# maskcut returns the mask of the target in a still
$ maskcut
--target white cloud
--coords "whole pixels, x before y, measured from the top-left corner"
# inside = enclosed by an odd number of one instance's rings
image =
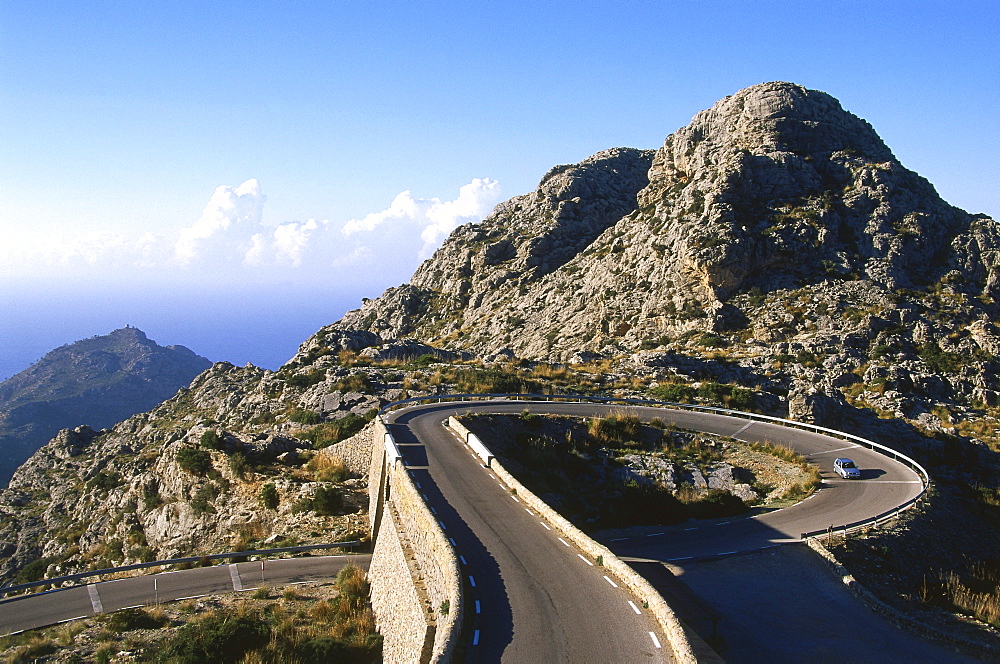
[[[238,186],[218,186],[198,219],[171,232],[134,234],[111,229],[72,232],[58,237],[26,229],[12,230],[0,236],[0,273],[29,278],[33,275],[78,279],[85,276],[150,283],[165,279],[193,279],[202,284],[226,283],[241,279],[260,283],[319,282],[376,290],[406,281],[420,262],[430,254],[456,226],[485,218],[500,198],[500,183],[488,178],[476,179],[461,187],[454,201],[416,197],[409,191],[400,192],[386,209],[344,222],[314,219],[267,224],[264,213],[265,196],[258,180],[251,179]]]
[[[224,241],[235,237],[244,236],[241,241],[246,242],[246,231],[261,226],[263,215],[263,207],[266,197],[262,194],[259,182],[255,179],[249,179],[238,187],[218,186],[201,216],[192,226],[181,229],[175,248],[175,256],[181,264],[188,264],[198,257],[211,245],[222,245],[215,248],[232,250],[231,245]],[[222,235],[226,236],[222,243],[216,242]]]
[[[430,222],[421,233],[421,238],[424,242],[421,254],[425,256],[439,245],[452,230],[467,223],[477,222],[489,214],[499,201],[502,191],[498,181],[487,178],[481,179],[477,178],[460,188],[459,196],[456,200],[443,203],[439,202],[427,211],[426,216]]]
[[[487,215],[500,200],[501,188],[498,181],[487,178],[476,178],[460,188],[458,199],[443,202],[437,198],[414,198],[408,190],[397,195],[389,208],[380,212],[372,213],[361,219],[352,219],[343,226],[343,235],[349,236],[364,232],[371,232],[386,224],[414,226],[420,230],[419,238],[422,243],[418,254],[422,259],[430,254],[450,232],[462,224],[479,221]]]

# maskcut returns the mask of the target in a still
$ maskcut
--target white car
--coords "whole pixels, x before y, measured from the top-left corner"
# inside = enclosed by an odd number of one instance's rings
[[[837,458],[834,462],[834,469],[837,474],[846,479],[860,479],[861,473],[859,469],[851,459],[847,458]]]

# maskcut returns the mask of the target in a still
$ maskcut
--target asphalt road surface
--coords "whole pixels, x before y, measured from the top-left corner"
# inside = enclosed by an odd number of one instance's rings
[[[769,441],[790,446],[823,470],[824,486],[814,496],[793,507],[753,517],[689,523],[630,538],[611,538],[603,543],[653,580],[669,563],[676,566],[734,553],[756,551],[799,540],[801,533],[870,518],[904,503],[921,492],[920,478],[906,466],[853,443],[804,431],[712,413],[572,403],[482,401],[418,406],[392,413],[386,418],[410,472],[459,555],[465,585],[467,614],[465,654],[471,662],[671,662],[669,645],[652,616],[632,596],[604,574],[601,567],[554,533],[546,522],[516,498],[443,423],[451,415],[478,411],[518,413],[528,408],[534,412],[591,417],[626,410],[646,419],[657,417],[681,427],[730,436],[747,441]],[[261,563],[257,561],[105,582],[0,602],[0,635],[133,606],[255,588],[260,583]],[[348,561],[367,567],[367,556],[330,556],[265,561],[263,573],[266,585],[283,585],[332,577]],[[836,456],[851,456],[863,471],[863,480],[843,481],[831,471]],[[714,610],[703,604],[706,616]]]
[[[391,414],[389,427],[413,476],[457,550],[466,587],[466,659],[472,662],[596,662],[672,662],[668,643],[652,616],[633,595],[608,578],[602,568],[560,537],[491,474],[443,422],[456,411],[453,405],[421,407]]]
[[[475,578],[475,586],[467,587],[470,608],[477,612],[469,649],[473,661],[618,662],[645,661],[668,657],[666,649],[649,649],[650,634],[666,645],[656,625],[642,612],[621,611],[622,600],[636,602],[622,591],[609,588],[598,568],[591,568],[572,547],[565,545],[499,483],[461,441],[442,425],[449,415],[477,412],[534,412],[588,417],[627,410],[647,420],[657,417],[683,428],[730,436],[746,441],[770,441],[791,447],[822,469],[824,488],[798,505],[758,516],[688,523],[629,538],[611,538],[603,542],[666,592],[663,574],[668,562],[681,565],[712,558],[767,549],[800,540],[801,533],[867,519],[895,508],[921,493],[921,478],[904,464],[847,441],[805,431],[718,414],[648,408],[565,403],[482,401],[413,407],[390,414],[391,428],[404,459],[462,557],[463,573]],[[829,579],[819,579],[840,602],[817,607],[812,616],[849,607],[852,624],[864,624],[875,617],[840,586]],[[834,457],[851,456],[863,471],[863,480],[842,480],[831,470]],[[687,589],[682,593],[699,608],[688,615],[711,614],[716,623],[721,615]],[[773,626],[754,622],[753,611],[744,616],[759,642],[766,642]],[[769,598],[779,604],[790,589],[774,576]],[[904,640],[909,638],[883,620],[879,627]],[[740,661],[769,661],[746,651]],[[809,648],[791,648],[800,656],[810,657]],[[807,629],[799,640],[805,646],[812,641]],[[741,585],[730,580],[732,593],[742,594]],[[820,622],[814,629],[827,634],[830,628]],[[938,655],[948,651],[930,649]]]
[[[348,563],[367,569],[371,555],[357,555],[315,556],[257,561],[182,570],[102,582],[0,601],[0,636],[131,607],[148,606],[163,602],[195,598],[213,594],[252,590],[262,585],[280,586],[331,579]]]

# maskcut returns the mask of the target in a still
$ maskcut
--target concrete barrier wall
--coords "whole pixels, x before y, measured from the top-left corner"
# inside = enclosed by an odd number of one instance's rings
[[[525,487],[505,469],[497,459],[493,458],[490,466],[495,475],[503,481],[523,502],[541,515],[559,533],[596,561],[600,557],[606,570],[645,604],[663,630],[678,663],[695,664],[697,660],[690,642],[679,619],[663,598],[647,580],[629,566],[606,547],[596,542],[559,514]],[[449,426],[465,440],[471,432],[453,417],[449,419]]]

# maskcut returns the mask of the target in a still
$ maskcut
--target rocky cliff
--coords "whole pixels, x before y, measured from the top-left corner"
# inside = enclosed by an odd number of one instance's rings
[[[344,317],[338,327],[367,329],[387,338],[413,336],[488,353],[507,347],[523,357],[564,361],[582,349],[612,355],[637,349],[650,339],[673,339],[692,329],[716,332],[768,316],[747,294],[783,294],[802,289],[818,293],[839,289],[831,300],[871,306],[860,294],[892,298],[911,288],[925,291],[943,283],[970,299],[992,301],[1000,287],[1000,231],[994,219],[962,212],[941,200],[929,182],[901,166],[868,123],[843,110],[834,97],[784,82],[749,87],[696,115],[691,124],[670,135],[658,151],[608,150],[574,166],[558,166],[545,175],[536,191],[501,204],[486,221],[457,229],[434,256],[420,267],[409,284],[395,288]],[[993,311],[973,307],[973,317]]]
[[[15,469],[61,429],[85,424],[97,428],[107,427],[134,414],[148,410],[189,384],[196,375],[211,366],[211,362],[182,346],[159,346],[140,330],[128,327],[63,346],[48,353],[35,364],[0,384],[0,486],[6,485]]]

